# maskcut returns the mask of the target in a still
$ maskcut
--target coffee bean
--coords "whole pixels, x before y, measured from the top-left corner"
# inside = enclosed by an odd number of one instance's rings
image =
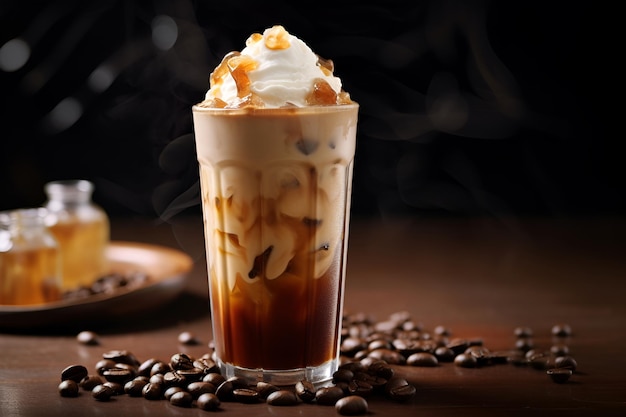
[[[373,394],[374,389],[373,385],[366,381],[360,380],[353,380],[348,383],[348,391],[349,395],[355,395],[363,397],[368,397]]]
[[[314,400],[316,394],[316,390],[314,386],[311,382],[306,380],[303,380],[296,383],[295,388],[296,395],[304,402],[310,402]],[[353,376],[352,372],[348,370],[344,370],[349,373]]]
[[[137,367],[141,364],[134,355],[130,352],[126,350],[113,350],[106,352],[102,355],[103,359],[107,359],[111,360],[116,363],[123,363]]]
[[[569,347],[564,344],[560,343],[552,346],[551,345],[550,351],[552,354],[558,357],[565,356],[569,355]]]
[[[298,404],[298,399],[295,393],[287,390],[279,390],[274,392],[273,392],[268,396],[266,400],[267,404],[274,406],[293,406]]]
[[[519,326],[514,329],[514,335],[519,338],[528,338],[533,336],[533,330],[529,327],[523,326]]]
[[[193,359],[185,353],[177,353],[171,356],[170,365],[173,370],[185,370],[190,369],[194,367],[193,363]]]
[[[97,401],[101,401],[104,402],[109,401],[114,394],[114,393],[113,389],[108,386],[101,384],[93,388],[92,393],[93,399],[94,397]]]
[[[170,404],[179,407],[191,407],[193,402],[193,398],[191,394],[185,391],[179,391],[172,394],[169,399]]]
[[[130,380],[134,377],[133,373],[129,369],[117,368],[110,368],[112,369],[107,369],[102,372],[102,375],[107,381],[120,383],[123,384]]]
[[[187,379],[177,371],[169,371],[162,376],[164,381],[165,387],[177,386],[181,387],[187,385]]]
[[[251,389],[245,388],[238,388],[233,390],[233,399],[238,402],[248,404],[256,403],[259,399],[259,395],[257,391]]]
[[[216,389],[215,395],[223,402],[232,401],[234,400],[233,395],[234,387],[232,382],[227,380],[220,384]]]
[[[80,331],[76,337],[77,341],[82,344],[87,345],[99,345],[99,339],[98,335],[94,332],[90,331]]]
[[[163,385],[159,383],[154,383],[150,382],[144,386],[142,390],[142,395],[145,399],[150,400],[158,400],[162,399],[163,395]]]
[[[180,376],[184,377],[187,383],[195,382],[198,381],[202,380],[202,379],[205,375],[204,371],[201,369],[195,367],[190,369],[185,369],[176,371]]]
[[[317,404],[322,405],[334,405],[339,399],[344,397],[345,395],[342,389],[335,386],[329,387],[322,387],[316,391],[316,400]]]
[[[468,368],[472,368],[476,367],[478,362],[474,356],[467,354],[460,354],[456,356],[454,360],[454,364],[460,367]]]
[[[453,350],[447,347],[443,346],[436,348],[435,353],[434,353],[439,362],[451,362],[454,360],[455,354]]]
[[[333,377],[332,379],[333,383],[342,382],[349,382],[354,378],[354,374],[353,372],[349,370],[344,368],[345,369],[339,369],[335,372],[333,373]]]
[[[394,377],[387,382],[385,389],[385,393],[387,397],[395,401],[401,402],[406,401],[410,399],[415,395],[416,391],[415,387],[406,380],[402,378],[398,377]]]
[[[212,384],[208,382],[197,381],[189,384],[187,387],[188,392],[196,399],[201,395],[205,393],[216,393],[216,387]]]
[[[376,360],[372,362],[367,366],[367,373],[371,375],[377,376],[388,380],[392,378],[395,372],[393,368],[385,361]]]
[[[382,339],[375,339],[368,343],[367,348],[370,351],[378,349],[391,349],[392,347],[391,343],[389,341]]]
[[[563,383],[567,382],[572,375],[572,370],[568,368],[554,368],[546,371],[548,376],[556,383]]]
[[[564,338],[562,337],[568,337],[572,335],[572,330],[570,326],[568,324],[560,323],[561,324],[556,324],[552,327],[551,332],[553,336]]]
[[[377,349],[370,352],[368,356],[375,359],[384,361],[388,363],[388,364],[401,365],[406,363],[406,360],[404,356],[398,352],[390,349]]]
[[[182,332],[178,335],[178,342],[181,344],[190,346],[193,345],[198,345],[199,341],[193,333],[186,331]]]
[[[150,383],[159,384],[165,386],[165,379],[163,374],[155,374],[150,377],[148,382]]]
[[[199,358],[201,359],[195,360],[192,365],[196,368],[201,369],[204,374],[214,373],[218,373],[219,372],[219,368],[216,363],[212,359],[208,358]]]
[[[79,394],[79,388],[78,384],[74,381],[70,379],[66,380],[63,380],[58,387],[59,392],[62,397],[77,397]]]
[[[209,393],[204,393],[197,398],[196,404],[199,408],[205,411],[214,411],[220,408],[221,403],[219,399],[215,394]]]
[[[154,365],[159,361],[155,358],[151,358],[141,363],[137,369],[137,375],[145,376],[147,377],[151,376],[151,370]]]
[[[469,341],[465,339],[461,339],[457,338],[450,341],[446,344],[446,347],[451,350],[457,355],[462,353],[470,346]]]
[[[352,416],[357,415],[362,415],[367,414],[368,410],[368,405],[367,401],[363,398],[359,396],[348,396],[338,400],[335,405],[336,410],[339,414],[344,415]]]
[[[153,364],[152,368],[150,370],[150,376],[151,376],[158,374],[164,374],[172,370],[172,368],[169,364],[162,361],[157,361],[157,362]]]
[[[86,367],[82,365],[70,365],[64,369],[61,373],[61,381],[71,380],[77,383],[77,384],[81,382],[84,378],[88,376],[88,372]]]
[[[355,337],[347,337],[341,344],[340,349],[341,353],[347,356],[353,356],[357,352],[361,350],[366,349],[367,345],[361,338]]]
[[[357,361],[351,361],[343,364],[339,366],[339,369],[346,369],[352,371],[353,373],[359,371],[365,371],[366,369],[364,365],[361,362]]]
[[[222,375],[216,372],[211,372],[203,377],[202,381],[204,382],[208,382],[212,384],[216,387],[217,387],[221,384],[226,380]]]
[[[142,390],[148,382],[142,379],[136,378],[130,381],[129,381],[124,385],[124,389],[125,393],[132,397],[142,397]]]
[[[407,365],[419,367],[434,367],[438,365],[438,361],[435,355],[425,352],[419,352],[411,355],[407,358]]]
[[[106,381],[108,382],[103,383],[102,385],[103,385],[110,388],[113,392],[112,396],[113,395],[122,395],[126,392],[124,392],[124,387],[121,383]]]
[[[569,356],[563,356],[561,357],[557,357],[554,362],[555,367],[558,368],[564,368],[569,369],[573,372],[576,371],[577,367],[577,362],[573,357]]]
[[[163,397],[167,400],[169,401],[173,394],[184,391],[184,389],[180,387],[176,386],[172,386],[172,387],[167,388],[163,394]]]
[[[83,389],[87,391],[92,391],[95,386],[99,385],[104,383],[103,379],[100,376],[96,375],[88,375],[88,376],[84,378],[80,381],[79,386]]]
[[[270,394],[279,390],[279,388],[269,383],[261,381],[259,381],[256,385],[256,389],[261,399],[267,399]]]
[[[112,360],[108,359],[100,359],[95,365],[95,369],[98,374],[98,375],[102,375],[103,371],[105,370],[114,368],[116,363]]]
[[[532,338],[520,338],[516,340],[515,345],[516,349],[520,350],[521,351],[526,352],[534,348],[534,343]]]

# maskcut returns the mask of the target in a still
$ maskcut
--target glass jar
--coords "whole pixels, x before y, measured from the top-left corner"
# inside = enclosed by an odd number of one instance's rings
[[[45,226],[46,209],[22,209],[0,213],[0,305],[20,305],[41,304],[61,299],[62,294],[60,262],[60,256],[57,242]]]
[[[93,282],[107,272],[106,248],[109,242],[110,232],[109,219],[104,210],[92,202],[94,187],[91,182],[84,180],[68,180],[47,183],[44,188],[48,198],[45,206],[48,211],[47,225],[59,244],[61,255],[62,277],[62,285],[64,290],[70,290],[82,287],[90,287]]]

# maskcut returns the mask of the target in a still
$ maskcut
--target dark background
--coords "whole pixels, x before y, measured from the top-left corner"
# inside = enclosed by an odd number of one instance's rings
[[[309,44],[317,54],[333,60],[346,89],[361,106],[353,204],[354,215],[389,217],[403,215],[429,216],[510,215],[521,216],[622,215],[626,211],[624,179],[620,150],[624,134],[614,128],[621,117],[616,67],[623,48],[617,44],[618,26],[610,22],[618,13],[594,2],[491,1],[431,0],[427,1],[331,2],[150,1],[49,2],[43,6],[23,0],[2,0],[0,13],[0,59],[16,60],[7,46],[21,39],[30,49],[29,59],[20,68],[0,68],[1,107],[0,160],[0,210],[39,205],[44,202],[43,184],[55,179],[86,178],[97,184],[94,199],[113,216],[160,216],[166,220],[181,212],[199,211],[197,174],[190,107],[205,96],[209,73],[229,50],[241,50],[248,35],[279,23]]]

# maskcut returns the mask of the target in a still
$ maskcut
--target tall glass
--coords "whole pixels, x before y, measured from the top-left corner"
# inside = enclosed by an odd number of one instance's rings
[[[330,379],[338,364],[353,166],[358,108],[358,104],[275,109],[218,109],[193,106],[197,156],[199,162],[213,332],[217,360],[225,377],[239,376],[280,385],[289,385],[303,379],[319,383]]]

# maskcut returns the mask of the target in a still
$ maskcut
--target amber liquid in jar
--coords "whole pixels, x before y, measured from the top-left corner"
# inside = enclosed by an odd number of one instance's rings
[[[57,244],[45,228],[42,217],[37,219],[41,212],[35,209],[14,211],[10,216],[10,224],[2,233],[0,245],[0,305],[26,305],[41,304],[59,300],[61,296],[61,288],[59,254]]]
[[[50,212],[48,219],[48,226],[58,243],[60,248],[61,257],[63,290],[69,290],[81,287],[88,287],[98,278],[106,274],[108,270],[108,266],[106,258],[106,248],[109,242],[109,222],[108,217],[102,209],[91,202],[91,196],[93,189],[93,185],[86,181],[59,181],[46,184],[46,191],[50,199],[46,206]]]

